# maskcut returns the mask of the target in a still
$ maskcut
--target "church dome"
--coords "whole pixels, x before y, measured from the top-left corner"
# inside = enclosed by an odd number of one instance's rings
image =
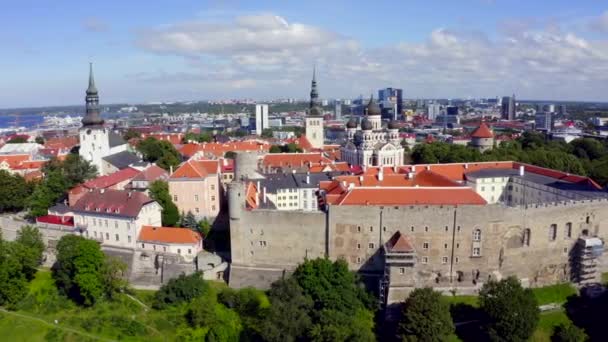
[[[348,122],[347,121],[346,128],[347,128],[354,129],[352,128],[357,128],[357,123],[355,118],[353,117],[352,116]]]
[[[364,118],[361,123],[361,129],[364,130],[372,130],[373,128],[373,126],[370,120],[366,118]]]
[[[370,102],[368,103],[367,110],[367,115],[372,116],[377,115],[377,116],[381,115],[381,110],[379,106],[374,100],[372,95],[370,98]]]
[[[399,125],[397,121],[395,120],[391,120],[388,125],[388,129],[399,129]]]

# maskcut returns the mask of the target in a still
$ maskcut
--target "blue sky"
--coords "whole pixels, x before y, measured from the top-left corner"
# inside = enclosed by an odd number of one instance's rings
[[[364,1],[122,1],[45,1],[24,0],[3,2],[0,14],[0,108],[26,106],[81,104],[86,84],[88,61],[93,60],[102,103],[236,98],[307,97],[311,65],[318,63],[321,97],[355,97],[385,86],[403,87],[406,97],[487,97],[515,93],[521,98],[584,100],[608,100],[608,6],[601,1],[445,0]]]

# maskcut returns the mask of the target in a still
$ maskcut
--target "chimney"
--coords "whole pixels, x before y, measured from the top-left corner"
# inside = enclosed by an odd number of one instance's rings
[[[381,181],[383,181],[383,167],[381,166],[379,170],[378,176],[378,180]]]
[[[468,169],[468,163],[465,163],[464,166],[465,169]]]
[[[364,179],[364,176],[362,175],[359,176],[359,181],[362,183]]]
[[[170,165],[170,175],[174,174],[173,173],[173,165]]]
[[[128,191],[128,198],[131,198],[132,196],[132,192],[130,191]]]
[[[411,171],[414,172],[416,171],[416,166],[414,165],[411,166]]]
[[[519,175],[523,177],[525,173],[525,169],[524,165],[520,165],[519,168]]]
[[[394,173],[398,173],[398,169],[397,165],[394,165],[393,169]]]
[[[101,188],[100,191],[101,195],[102,194],[105,192],[105,188]]]
[[[342,181],[342,187],[346,188],[347,186],[347,182],[346,181]]]
[[[413,179],[415,176],[415,172],[411,171],[408,173],[408,179]]]
[[[353,189],[354,189],[355,185],[354,183],[349,183],[348,189],[349,191]]]
[[[260,182],[258,179],[256,186],[256,189],[259,193],[260,189]]]
[[[306,178],[306,184],[310,184],[310,173],[307,173]]]

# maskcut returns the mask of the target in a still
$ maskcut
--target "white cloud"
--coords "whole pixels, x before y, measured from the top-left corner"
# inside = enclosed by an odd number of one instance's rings
[[[140,31],[136,44],[147,52],[185,56],[189,72],[162,71],[132,76],[137,80],[199,87],[211,96],[222,97],[246,96],[253,97],[306,96],[312,64],[316,62],[320,67],[319,79],[322,96],[357,96],[385,86],[403,87],[408,96],[418,97],[494,96],[515,92],[526,98],[603,99],[608,75],[608,41],[590,40],[572,32],[562,32],[561,28],[553,26],[544,29],[522,24],[512,25],[492,39],[478,32],[464,32],[441,28],[431,31],[426,40],[418,43],[400,42],[379,48],[366,48],[357,40],[329,30],[301,23],[292,23],[274,13],[236,17],[232,20],[221,22],[202,19]]]

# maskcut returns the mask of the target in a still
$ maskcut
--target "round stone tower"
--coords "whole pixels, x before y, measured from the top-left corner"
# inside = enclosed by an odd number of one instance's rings
[[[482,121],[478,127],[472,132],[471,137],[471,146],[477,149],[481,152],[492,149],[494,145],[494,135],[487,125]]]

